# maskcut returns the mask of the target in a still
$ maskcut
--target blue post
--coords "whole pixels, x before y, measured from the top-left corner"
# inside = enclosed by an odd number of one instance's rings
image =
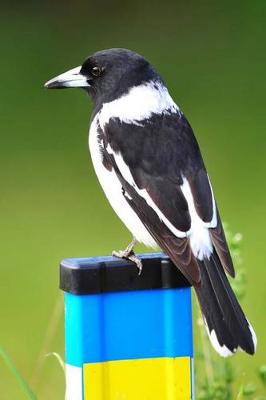
[[[60,274],[60,287],[65,293],[65,335],[66,357],[66,379],[67,383],[66,400],[188,400],[193,398],[193,358],[191,295],[189,284],[167,257],[161,253],[142,254],[143,270],[139,277],[137,267],[130,262],[110,257],[67,259],[61,263]]]

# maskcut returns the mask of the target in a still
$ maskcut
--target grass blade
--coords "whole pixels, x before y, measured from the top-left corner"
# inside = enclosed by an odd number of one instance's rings
[[[55,357],[63,371],[65,374],[65,364],[62,358],[58,353],[54,352],[51,352],[47,354],[46,353],[45,357]]]
[[[33,400],[37,400],[36,396],[28,384],[17,369],[15,365],[9,356],[4,350],[4,349],[0,347],[0,356],[4,361],[7,366],[15,378],[28,399]]]

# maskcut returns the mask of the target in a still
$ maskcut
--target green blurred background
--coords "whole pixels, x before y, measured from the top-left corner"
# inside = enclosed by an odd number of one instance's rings
[[[265,82],[266,60],[266,1],[188,1],[140,2],[108,1],[58,1],[1,2],[0,26],[1,60],[0,85],[0,180],[1,184],[0,207],[0,322],[0,343],[10,355],[27,380],[33,383],[40,399],[63,399],[63,374],[54,359],[46,359],[42,369],[38,360],[40,351],[56,351],[63,355],[63,319],[59,304],[61,300],[58,288],[58,263],[64,257],[99,255],[110,254],[113,249],[123,248],[130,239],[130,235],[108,205],[96,181],[87,149],[87,133],[91,104],[83,92],[76,90],[51,92],[43,89],[43,83],[54,76],[80,64],[86,56],[97,50],[112,47],[126,47],[137,51],[146,56],[162,74],[175,100],[182,108],[194,128],[213,183],[223,219],[229,223],[231,230],[243,232],[243,258],[248,277],[248,292],[243,305],[258,334],[259,342],[257,355],[252,358],[242,354],[236,354],[233,364],[251,378],[255,367],[265,361],[266,350],[265,297],[265,181],[266,119],[265,106],[266,86]],[[0,360],[0,400],[13,400],[25,398],[7,369]],[[52,339],[42,343],[48,335]]]

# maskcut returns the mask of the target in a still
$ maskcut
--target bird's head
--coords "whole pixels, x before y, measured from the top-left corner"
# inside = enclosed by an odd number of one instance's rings
[[[158,80],[159,76],[145,58],[134,52],[126,49],[116,48],[97,52],[87,58],[81,66],[72,69],[48,81],[44,86],[49,89],[74,88],[81,88],[86,90],[91,96],[96,105],[111,101],[128,92],[129,89],[133,87],[154,79]]]

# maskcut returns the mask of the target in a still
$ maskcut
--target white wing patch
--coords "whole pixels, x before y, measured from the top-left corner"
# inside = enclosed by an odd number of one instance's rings
[[[217,225],[217,212],[216,205],[215,201],[212,186],[209,177],[208,178],[210,187],[212,196],[212,201],[213,215],[212,219],[209,223],[205,223],[208,228],[215,228]]]
[[[104,129],[104,125],[108,123],[111,118],[118,118],[121,122],[133,124],[142,126],[141,121],[151,117],[152,114],[175,113],[182,113],[171,97],[166,87],[159,82],[151,81],[150,82],[131,88],[128,93],[115,100],[108,103],[104,103],[98,115],[100,125],[102,129]]]
[[[205,258],[209,258],[211,254],[213,249],[208,228],[216,226],[217,222],[216,209],[213,198],[213,210],[215,210],[213,217],[211,221],[207,223],[202,220],[198,215],[196,210],[192,193],[188,180],[183,176],[183,184],[181,185],[181,189],[186,200],[188,204],[189,211],[191,219],[191,226],[189,234],[190,238],[190,242],[193,254],[200,260],[202,260]]]

